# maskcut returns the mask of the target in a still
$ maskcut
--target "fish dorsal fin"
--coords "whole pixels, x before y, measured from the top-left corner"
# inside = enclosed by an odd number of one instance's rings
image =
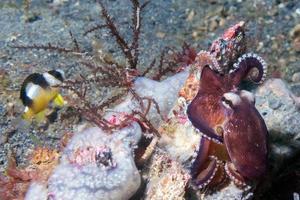
[[[44,75],[43,76],[44,78],[50,86],[55,86],[60,84],[63,83],[52,75],[47,72],[42,74]]]

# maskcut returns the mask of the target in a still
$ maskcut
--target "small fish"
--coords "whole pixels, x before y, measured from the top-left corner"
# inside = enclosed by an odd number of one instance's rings
[[[39,121],[45,120],[46,111],[50,103],[53,102],[57,106],[62,107],[65,103],[63,98],[59,92],[59,85],[63,82],[65,78],[63,70],[56,69],[58,70],[53,70],[46,72],[42,74],[36,73],[30,74],[24,81],[21,88],[20,93],[20,98],[25,108],[24,112],[21,118],[29,122],[34,116]]]

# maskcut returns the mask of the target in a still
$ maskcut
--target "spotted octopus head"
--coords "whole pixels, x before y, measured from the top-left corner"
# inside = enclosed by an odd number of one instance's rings
[[[245,53],[246,48],[245,27],[245,23],[246,22],[242,21],[233,26],[226,30],[222,36],[218,38],[214,41],[213,42],[210,49],[210,54],[217,60],[218,64],[221,67],[218,71],[223,74],[229,72],[230,69],[233,64],[237,59],[239,57],[243,54]]]

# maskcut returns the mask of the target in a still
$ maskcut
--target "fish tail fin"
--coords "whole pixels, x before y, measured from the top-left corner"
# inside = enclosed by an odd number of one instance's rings
[[[64,106],[65,104],[65,102],[63,98],[59,93],[55,98],[54,100],[54,104],[60,107]]]
[[[29,109],[25,109],[27,110],[22,114],[22,119],[27,121],[31,121],[31,120],[35,114],[34,113],[30,108]]]

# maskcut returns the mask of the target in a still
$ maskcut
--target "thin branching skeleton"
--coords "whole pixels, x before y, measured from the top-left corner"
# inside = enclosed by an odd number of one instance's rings
[[[102,0],[96,0],[101,8],[101,16],[104,20],[104,24],[100,24],[92,27],[84,32],[84,36],[93,33],[97,30],[106,29],[115,40],[117,45],[126,59],[126,64],[121,64],[113,59],[109,59],[105,56],[101,57],[100,61],[96,61],[93,57],[88,57],[85,51],[81,47],[71,31],[68,32],[72,41],[72,47],[63,47],[49,43],[46,45],[37,44],[29,45],[15,45],[11,47],[22,49],[30,49],[43,50],[79,56],[78,63],[85,67],[89,72],[89,76],[85,76],[80,74],[73,80],[67,80],[62,87],[72,93],[73,99],[69,100],[70,105],[74,107],[84,118],[96,124],[96,125],[109,132],[115,129],[124,127],[133,121],[137,121],[150,132],[160,135],[156,129],[147,118],[151,106],[153,106],[162,118],[160,110],[156,101],[148,97],[141,97],[133,90],[134,81],[137,76],[146,76],[153,68],[157,68],[158,72],[152,77],[155,80],[159,80],[169,72],[176,72],[175,68],[178,64],[178,58],[185,56],[185,52],[189,46],[184,46],[182,54],[176,52],[170,48],[166,48],[161,55],[157,66],[155,66],[156,60],[154,59],[146,70],[142,73],[138,68],[140,52],[139,42],[142,24],[142,19],[141,15],[149,1],[142,3],[138,0],[130,0],[132,5],[131,24],[132,37],[130,42],[126,41],[122,35],[113,19],[109,14]],[[138,102],[139,108],[127,114],[121,123],[117,124],[111,124],[108,120],[104,118],[106,108],[110,107],[129,93],[133,100]],[[97,104],[92,103],[87,97],[88,91],[92,89],[92,84],[97,87],[118,88],[120,91]],[[172,52],[174,57],[170,59],[165,59],[168,51]]]

